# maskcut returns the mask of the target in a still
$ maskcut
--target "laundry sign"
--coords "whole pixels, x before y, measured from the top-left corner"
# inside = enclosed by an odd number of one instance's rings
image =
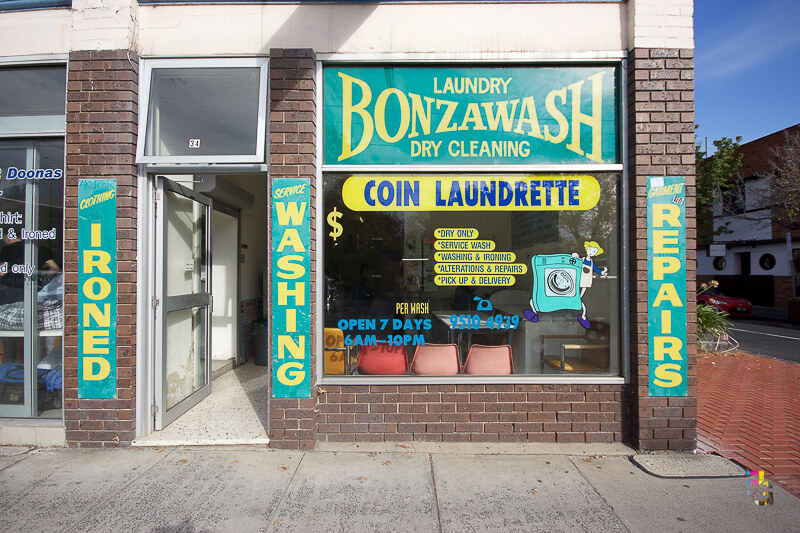
[[[117,302],[116,207],[116,179],[80,179],[79,183],[78,216],[78,397],[82,398],[103,399],[116,397],[116,306]]]
[[[686,298],[686,234],[685,211],[685,177],[650,177],[647,181],[647,236],[648,282],[649,395],[654,396],[687,396],[687,321]]]
[[[614,66],[540,67],[341,66],[331,65],[324,70],[324,161],[326,165],[387,165],[605,164],[620,163],[618,145],[618,72]]]
[[[271,292],[272,398],[311,398],[310,355],[311,325],[310,306],[310,180],[301,178],[279,178],[272,181],[272,207]]]

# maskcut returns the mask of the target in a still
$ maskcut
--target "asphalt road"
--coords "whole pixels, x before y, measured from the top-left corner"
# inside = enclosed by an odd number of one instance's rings
[[[756,320],[731,319],[732,326],[730,330],[731,335],[739,342],[741,351],[754,354],[761,355],[792,362],[800,363],[800,329],[789,327],[782,327],[773,323]]]

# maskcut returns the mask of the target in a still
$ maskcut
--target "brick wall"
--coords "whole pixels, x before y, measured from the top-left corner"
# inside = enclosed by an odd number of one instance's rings
[[[301,177],[311,179],[311,280],[311,308],[316,309],[316,288],[314,283],[316,268],[316,240],[315,236],[316,216],[315,208],[316,196],[316,66],[313,51],[308,49],[271,49],[270,53],[269,170],[270,178]],[[270,399],[270,447],[293,449],[312,449],[316,439],[315,409],[316,399]],[[316,338],[312,333],[310,366],[312,371],[311,382],[316,383]],[[312,332],[316,330],[316,315],[312,313]],[[312,387],[312,397],[316,394],[316,387]]]
[[[628,58],[629,144],[629,178],[632,219],[630,236],[631,308],[631,397],[635,415],[631,418],[631,445],[647,450],[669,449],[676,450],[693,450],[696,446],[697,401],[695,276],[696,268],[696,239],[695,190],[693,49],[658,49],[638,48],[631,51]],[[688,395],[684,397],[648,397],[647,250],[646,180],[648,176],[686,176],[687,272],[687,309]]]
[[[136,289],[136,184],[137,170],[134,163],[137,131],[138,73],[138,58],[135,53],[124,50],[71,52],[68,65],[65,195],[65,241],[64,264],[65,285],[64,378],[64,406],[67,440],[70,446],[89,447],[128,445],[135,435]],[[117,180],[117,267],[118,271],[117,300],[117,399],[79,399],[77,388],[78,273],[77,216],[78,181],[82,178],[113,178]]]
[[[627,432],[627,422],[623,404],[624,385],[552,385],[546,384],[506,385],[459,384],[455,385],[368,385],[326,386],[319,391],[319,408],[317,432],[320,441],[357,441],[532,442],[618,442],[624,440]]]

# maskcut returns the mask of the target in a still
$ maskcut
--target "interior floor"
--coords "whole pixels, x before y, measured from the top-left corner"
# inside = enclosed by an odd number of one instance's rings
[[[156,431],[145,437],[137,439],[134,445],[149,446],[202,445],[209,444],[268,444],[267,425],[267,400],[268,366],[256,366],[251,360],[226,372],[213,381],[211,394],[161,431]]]

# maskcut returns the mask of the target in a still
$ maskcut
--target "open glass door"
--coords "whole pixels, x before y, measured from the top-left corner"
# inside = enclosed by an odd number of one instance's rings
[[[156,276],[155,395],[156,399],[155,430],[162,429],[196,404],[210,393],[210,310],[211,306],[209,256],[210,245],[209,216],[211,200],[205,196],[163,177],[157,177],[158,194],[157,211]]]

